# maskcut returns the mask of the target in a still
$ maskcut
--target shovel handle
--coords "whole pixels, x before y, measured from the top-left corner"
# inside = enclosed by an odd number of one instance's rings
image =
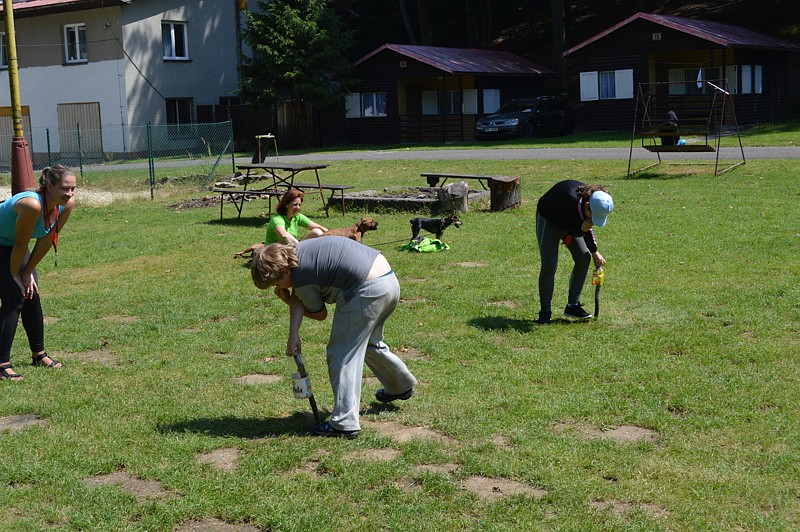
[[[321,423],[323,420],[320,414],[312,391],[308,398],[315,419],[317,423]],[[298,353],[293,355],[300,377],[304,378],[308,377],[305,367],[300,354]]]

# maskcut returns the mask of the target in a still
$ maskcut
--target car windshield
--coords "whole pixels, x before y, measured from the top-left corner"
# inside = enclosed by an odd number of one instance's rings
[[[498,114],[510,113],[531,112],[535,105],[535,101],[512,101],[499,108],[496,112]]]

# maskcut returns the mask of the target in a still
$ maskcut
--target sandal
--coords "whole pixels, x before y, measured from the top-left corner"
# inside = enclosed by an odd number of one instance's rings
[[[413,387],[408,390],[400,394],[392,395],[394,394],[387,394],[383,388],[376,390],[375,396],[377,400],[383,403],[388,403],[397,400],[401,400],[405,401],[412,397],[414,392],[414,388]]]
[[[357,437],[359,433],[359,430],[349,431],[340,430],[331,426],[329,422],[325,422],[323,423],[315,424],[312,429],[313,435],[328,437],[340,437],[349,439],[353,439]]]
[[[32,365],[46,367],[55,369],[59,369],[64,366],[62,363],[54,359],[45,352],[32,358]],[[50,363],[46,363],[42,360],[46,358],[50,358]]]
[[[21,380],[25,377],[13,371],[12,367],[10,363],[5,365],[0,366],[0,380],[9,380],[14,381]]]

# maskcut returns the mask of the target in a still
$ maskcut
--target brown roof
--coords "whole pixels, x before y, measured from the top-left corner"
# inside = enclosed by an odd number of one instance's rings
[[[355,62],[356,66],[387,50],[431,66],[449,74],[541,75],[555,75],[553,71],[512,53],[503,51],[468,48],[455,48],[394,44],[385,44]]]
[[[12,9],[15,13],[19,12],[23,13],[30,10],[58,10],[62,11],[69,10],[77,10],[90,8],[101,7],[104,3],[97,0],[12,0]],[[130,4],[131,0],[117,0],[110,2],[106,2],[105,5]],[[0,3],[0,12],[3,12],[3,5]]]
[[[595,42],[623,27],[639,20],[643,20],[703,39],[723,47],[748,48],[793,51],[800,51],[800,47],[788,42],[731,24],[693,19],[675,16],[639,12],[634,15],[573,47],[562,54],[566,56]]]

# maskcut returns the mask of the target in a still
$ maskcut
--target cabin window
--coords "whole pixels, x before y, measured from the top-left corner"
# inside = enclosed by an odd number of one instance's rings
[[[633,99],[633,69],[624,69],[622,70],[591,72],[584,72],[580,73],[580,88],[582,101],[621,99]]]
[[[469,89],[463,91],[462,114],[477,114],[477,89]]]
[[[383,117],[387,116],[386,107],[386,93],[363,93],[361,96],[361,108],[363,117]]]
[[[439,114],[438,93],[437,91],[422,91],[422,115],[435,115]]]
[[[8,66],[7,48],[6,41],[6,34],[0,31],[0,68],[4,69],[9,67]]]
[[[83,63],[87,62],[86,42],[85,24],[72,24],[64,26],[64,39],[65,63]]]
[[[379,117],[383,117],[387,116],[386,103],[386,92],[379,92],[377,93],[350,93],[345,98],[345,114],[346,118]]]
[[[189,60],[188,47],[188,40],[186,23],[180,22],[165,22],[162,22],[162,36],[163,58],[166,60]]]
[[[483,89],[483,112],[486,114],[490,114],[495,112],[500,106],[500,89]]]
[[[741,65],[741,93],[746,94],[755,93],[760,95],[763,91],[763,69],[762,65]]]

